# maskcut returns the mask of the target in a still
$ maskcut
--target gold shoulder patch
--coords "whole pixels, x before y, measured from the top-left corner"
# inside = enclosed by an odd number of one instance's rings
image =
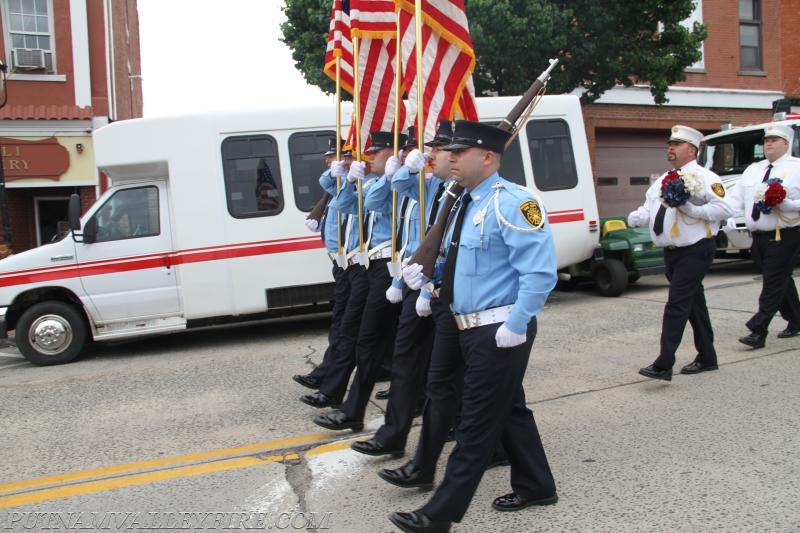
[[[534,200],[527,200],[519,206],[519,209],[526,221],[533,227],[539,227],[542,223],[543,216],[541,208],[538,202]]]
[[[712,191],[718,196],[721,198],[725,198],[725,191],[724,186],[720,183],[713,183],[711,186]]]

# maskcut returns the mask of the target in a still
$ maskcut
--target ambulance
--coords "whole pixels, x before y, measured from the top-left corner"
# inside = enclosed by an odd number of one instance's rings
[[[725,126],[722,131],[706,136],[701,145],[699,163],[719,175],[726,190],[730,190],[738,181],[744,171],[750,164],[764,159],[763,135],[765,127],[772,123],[791,127],[795,131],[790,148],[791,155],[800,158],[800,114],[778,113],[771,122],[740,127]],[[718,256],[734,254],[748,256],[752,243],[752,238],[746,227],[743,214],[732,218],[721,229],[716,236],[717,252]]]
[[[114,183],[81,217],[78,196],[71,198],[69,229],[60,240],[0,260],[0,336],[13,331],[17,347],[30,362],[41,365],[65,363],[76,359],[89,342],[153,335],[218,324],[282,316],[323,309],[332,301],[332,264],[318,233],[309,233],[303,221],[322,193],[317,181],[325,166],[321,157],[335,131],[334,107],[305,107],[124,120],[102,127],[94,133],[96,167]],[[598,244],[598,212],[580,102],[575,96],[544,96],[503,158],[502,175],[534,190],[543,200],[555,238],[559,269],[591,258]],[[519,100],[514,97],[478,98],[478,112],[485,122],[499,123]]]

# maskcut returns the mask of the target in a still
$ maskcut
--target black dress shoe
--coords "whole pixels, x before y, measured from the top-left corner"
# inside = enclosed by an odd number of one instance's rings
[[[738,341],[743,344],[747,345],[755,349],[761,348],[765,346],[766,333],[760,334],[762,333],[751,332],[749,335],[739,338]]]
[[[305,387],[315,390],[319,389],[322,381],[313,377],[309,374],[306,375],[295,375],[291,378],[299,384]]]
[[[790,338],[796,336],[800,333],[800,329],[797,329],[793,327],[790,326],[778,333],[777,336],[779,338]]]
[[[375,399],[380,400],[385,400],[389,398],[390,394],[390,389],[387,389],[376,392],[375,397]]]
[[[333,407],[337,408],[341,405],[341,400],[336,400],[319,391],[313,394],[301,396],[300,401],[313,407],[320,408]]]
[[[558,494],[546,498],[538,499],[527,499],[513,492],[497,498],[493,501],[492,506],[495,510],[502,511],[517,511],[532,506],[542,506],[554,504],[558,502]]]
[[[671,381],[672,377],[672,369],[663,369],[656,367],[654,364],[644,368],[639,369],[639,374],[649,378],[663,380],[667,381]]]
[[[351,444],[351,449],[360,453],[372,456],[376,456],[391,455],[396,458],[404,456],[404,449],[390,449],[381,444],[374,437],[364,441],[356,441]]]
[[[413,461],[409,461],[404,465],[395,469],[382,469],[378,472],[378,476],[385,481],[401,488],[411,488],[432,489],[434,477],[432,473],[425,476]]]
[[[718,370],[718,364],[705,364],[698,361],[694,361],[684,366],[683,366],[680,372],[682,374],[696,374],[702,372],[709,371]]]
[[[318,425],[327,429],[340,431],[341,430],[350,429],[354,431],[360,431],[363,427],[363,421],[358,421],[350,419],[339,409],[327,414],[318,416],[313,419],[313,422]]]
[[[446,533],[450,531],[451,526],[451,522],[436,522],[432,521],[420,511],[414,511],[409,513],[405,512],[396,512],[391,514],[389,518],[392,523],[406,533]]]

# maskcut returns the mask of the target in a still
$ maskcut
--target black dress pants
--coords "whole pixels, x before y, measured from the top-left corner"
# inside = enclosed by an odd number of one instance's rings
[[[388,258],[371,261],[366,273],[368,289],[357,339],[355,355],[356,359],[356,371],[352,384],[342,408],[347,417],[353,420],[363,420],[364,414],[378,376],[383,358],[387,351],[391,351],[394,343],[397,326],[397,320],[400,310],[400,304],[392,304],[386,298],[386,292],[392,280],[387,267]]]
[[[340,267],[334,262],[332,268],[332,272],[334,280],[334,297],[329,335],[328,334],[329,342],[321,363],[310,372],[311,377],[317,380],[323,380],[332,364],[332,360],[334,359],[335,347],[338,340],[341,323],[347,303],[350,291],[350,285],[346,270]]]
[[[462,399],[461,420],[456,432],[456,445],[449,459],[443,481],[421,511],[433,521],[459,522],[466,512],[498,442],[503,442],[511,467],[511,484],[513,491],[524,498],[539,499],[551,497],[557,491],[532,413],[527,407],[522,383],[536,332],[535,316],[528,325],[526,342],[513,348],[500,348],[496,347],[495,334],[501,324],[493,324],[460,331],[459,338],[465,362],[464,386]]]
[[[356,345],[369,286],[366,270],[362,265],[350,265],[345,271],[350,286],[350,290],[340,324],[337,342],[333,347],[333,356],[330,367],[319,389],[324,394],[338,401],[344,397],[353,370],[356,364]]]
[[[660,354],[654,363],[658,368],[671,369],[675,362],[675,355],[683,336],[687,321],[691,323],[694,337],[694,343],[698,353],[695,360],[703,364],[710,365],[717,365],[717,355],[713,345],[714,337],[704,294],[703,280],[713,261],[716,249],[714,239],[707,238],[685,247],[665,248],[664,253],[666,276],[670,283],[667,303],[664,309],[660,347]]]
[[[758,310],[746,324],[751,331],[761,334],[766,334],[770,323],[776,312],[780,311],[781,316],[787,321],[790,328],[800,329],[800,303],[795,283],[792,274],[800,246],[800,231],[793,228],[782,228],[780,241],[775,241],[775,231],[761,232],[753,232],[752,254],[760,261],[762,272],[762,288],[758,303]]]
[[[388,449],[404,449],[413,420],[418,399],[423,389],[428,368],[433,340],[433,320],[429,317],[420,317],[416,312],[416,302],[420,292],[411,290],[406,287],[403,292],[403,300],[395,340],[391,374],[391,394],[388,401],[384,424],[378,430],[374,438]]]

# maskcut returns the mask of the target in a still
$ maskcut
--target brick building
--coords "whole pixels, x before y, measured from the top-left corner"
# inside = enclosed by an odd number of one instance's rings
[[[697,0],[694,15],[688,22],[701,21],[708,26],[708,37],[704,43],[702,59],[687,70],[687,79],[670,88],[668,93],[669,103],[659,106],[654,104],[647,85],[615,89],[606,93],[596,103],[583,106],[601,217],[625,214],[641,203],[653,176],[668,170],[665,141],[672,125],[680,123],[692,126],[708,134],[719,130],[722,124],[742,125],[763,122],[771,119],[773,102],[784,97],[800,99],[800,57],[795,51],[795,33],[800,25],[800,0]]]
[[[57,222],[66,219],[68,196],[79,192],[85,207],[92,203],[103,185],[94,167],[92,132],[110,121],[142,116],[142,93],[141,89],[137,0],[0,0],[0,26],[3,38],[0,42],[0,56],[8,69],[5,79],[5,93],[0,99],[0,144],[8,218],[0,237],[10,234],[10,247],[16,253],[48,242],[56,233]],[[0,211],[2,207],[2,193],[0,189]]]

